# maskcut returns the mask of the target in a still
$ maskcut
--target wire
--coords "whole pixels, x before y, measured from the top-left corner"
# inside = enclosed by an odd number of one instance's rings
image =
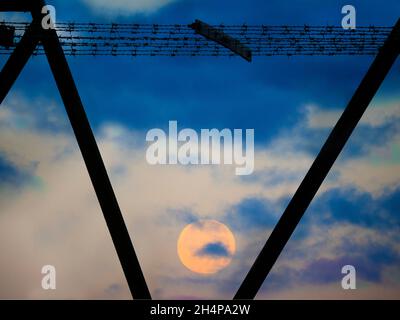
[[[108,24],[96,23],[78,23],[74,22],[66,23],[56,23],[57,32],[66,55],[79,56],[235,56],[232,52],[215,42],[207,39],[195,33],[188,25],[178,24],[130,24],[112,23]],[[253,56],[272,56],[279,55],[283,56],[304,55],[376,55],[391,31],[391,27],[370,26],[349,30],[334,26],[280,26],[258,25],[219,25],[214,27],[233,37],[239,43],[251,50]],[[13,45],[7,48],[0,46],[0,54],[10,54],[13,50],[30,24],[21,22],[8,22],[4,21],[0,24],[15,28],[16,34]],[[43,48],[39,47],[34,54],[39,55],[44,54]]]

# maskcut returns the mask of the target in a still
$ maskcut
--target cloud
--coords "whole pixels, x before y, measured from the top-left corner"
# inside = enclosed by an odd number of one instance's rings
[[[239,231],[257,229],[264,229],[274,227],[277,221],[278,213],[282,213],[282,207],[275,204],[275,203],[266,201],[265,199],[257,198],[245,198],[239,203],[230,209],[229,209],[227,214],[226,221],[230,221],[233,228]]]
[[[244,277],[282,211],[285,200],[293,194],[312,161],[313,156],[299,147],[308,136],[302,134],[292,135],[285,131],[269,143],[256,149],[256,173],[248,179],[237,177],[231,166],[149,166],[145,160],[145,133],[135,131],[120,125],[108,123],[98,129],[96,136],[126,222],[154,298],[166,298],[186,296],[202,298],[231,298],[238,283]],[[24,183],[20,187],[0,185],[0,251],[3,255],[0,277],[0,296],[6,298],[130,298],[129,292],[99,206],[73,135],[65,120],[56,113],[48,110],[39,116],[25,99],[16,95],[0,108],[0,155],[9,165],[31,177],[39,178],[40,184]],[[390,249],[392,257],[400,252],[396,229],[388,229],[383,232],[349,222],[326,225],[323,219],[309,222],[303,236],[289,243],[277,267],[293,275],[283,289],[301,280],[298,274],[319,261],[337,261],[349,247],[373,256],[367,248],[372,247]],[[237,244],[237,252],[226,270],[206,279],[187,270],[179,261],[176,250],[176,242],[182,229],[195,219],[213,218],[234,227]],[[388,186],[383,179],[377,190],[371,190],[349,173],[344,180],[340,174],[324,186],[323,193],[336,188],[357,188],[359,192],[382,191]],[[58,288],[55,292],[43,291],[40,286],[41,267],[46,264],[56,265]],[[342,165],[365,161],[365,154],[340,160]],[[379,266],[381,281],[386,281],[387,275],[381,271],[391,266],[391,260]],[[329,207],[325,212],[310,213],[310,217],[329,215]],[[370,164],[363,176],[371,175],[375,164]],[[284,283],[285,273],[281,271],[278,283]],[[215,253],[219,247],[204,248]],[[37,105],[46,106],[50,104],[42,102]],[[391,191],[396,190],[394,182]]]
[[[129,298],[129,294],[120,266],[86,170],[71,130],[63,123],[58,130],[48,129],[39,122],[42,112],[36,114],[24,98],[15,97],[16,104],[20,105],[20,109],[13,109],[8,102],[2,106],[2,117],[0,123],[0,143],[1,157],[17,170],[40,179],[41,186],[24,183],[22,188],[2,185],[0,195],[0,231],[2,242],[0,250],[4,255],[0,277],[0,297],[11,298]],[[211,166],[192,168],[177,166],[164,167],[148,165],[145,159],[144,133],[136,132],[116,124],[105,124],[97,133],[98,142],[129,230],[154,297],[170,297],[174,295],[194,295],[211,296],[210,288],[205,286],[203,291],[195,287],[189,289],[183,284],[174,290],[175,285],[171,285],[171,293],[158,290],[165,286],[164,279],[169,273],[181,279],[198,277],[189,272],[179,261],[176,250],[176,242],[181,231],[187,222],[187,214],[171,216],[171,212],[188,212],[190,221],[195,216],[201,218],[212,217],[217,219],[224,215],[225,208],[230,207],[242,198],[261,191],[262,187],[250,184],[244,187],[241,180],[234,174],[234,168],[225,168],[220,171]],[[54,292],[43,291],[40,286],[41,268],[44,264],[53,264],[57,270],[58,289]],[[20,113],[26,118],[24,126],[18,126]],[[174,223],[164,224],[170,218],[175,219]],[[13,238],[13,250],[7,246]]]
[[[339,284],[343,276],[340,272],[343,266],[348,265],[355,266],[358,280],[365,280],[378,283],[382,280],[382,271],[383,271],[381,262],[377,263],[369,260],[370,257],[358,256],[347,256],[346,255],[333,259],[317,259],[311,262],[305,269],[301,271],[299,277],[303,283],[312,284],[331,283],[335,283]]]
[[[318,194],[334,189],[349,190],[353,189],[360,193],[367,193],[376,198],[393,193],[400,187],[400,128],[399,124],[400,114],[400,104],[398,96],[384,100],[374,100],[365,113],[356,129],[353,133],[344,150],[336,161],[331,171]],[[309,163],[308,158],[312,152],[316,156],[331,129],[339,118],[342,111],[328,109],[309,104],[303,112],[304,117],[297,125],[282,132],[272,145],[274,151],[272,156],[287,156],[282,161],[293,162],[293,158],[297,158],[298,162],[286,171],[286,177],[291,170],[294,178],[298,174],[302,175],[299,165],[303,163]],[[269,148],[269,160],[271,157],[271,148]],[[280,172],[275,170],[279,178]]]
[[[390,284],[383,286],[380,284],[365,282],[356,284],[358,285],[357,290],[343,290],[340,284],[334,283],[324,285],[316,284],[301,284],[290,287],[280,291],[270,292],[264,292],[258,295],[256,299],[291,300],[371,300],[398,300],[399,294],[398,284]]]
[[[300,228],[306,228],[306,236],[289,242],[270,274],[264,283],[258,295],[259,299],[271,299],[282,298],[291,299],[304,297],[304,291],[307,291],[307,298],[319,299],[320,297],[306,290],[311,287],[318,288],[318,292],[324,292],[324,296],[329,292],[332,299],[335,295],[337,299],[343,297],[341,282],[343,275],[340,271],[344,265],[353,265],[356,269],[358,289],[362,288],[362,292],[355,292],[347,297],[354,299],[361,296],[379,297],[375,292],[364,292],[366,286],[373,290],[380,286],[384,289],[391,288],[390,298],[398,298],[399,290],[394,290],[400,283],[398,266],[400,257],[400,240],[397,234],[398,228],[389,228],[384,235],[372,227],[363,227],[350,223],[335,223],[325,224],[321,222],[325,219],[321,213],[319,217],[313,212],[309,212],[314,218],[308,223],[303,222]],[[395,271],[396,276],[390,277],[390,273]]]
[[[221,257],[230,257],[230,254],[228,250],[224,244],[220,242],[213,242],[215,243],[211,243],[207,244],[202,248],[196,252],[196,255],[201,256]]]
[[[104,15],[123,15],[125,16],[140,13],[144,13],[149,14],[154,12],[172,3],[177,0],[115,0],[111,1],[105,0],[83,0],[83,2],[95,11]]]
[[[400,103],[398,99],[393,99],[392,101],[380,102],[374,101],[369,107],[360,121],[360,125],[368,126],[374,128],[382,126],[390,122],[394,122],[400,118]],[[312,129],[333,128],[345,109],[329,109],[323,108],[312,104],[305,107],[306,121],[308,127]]]

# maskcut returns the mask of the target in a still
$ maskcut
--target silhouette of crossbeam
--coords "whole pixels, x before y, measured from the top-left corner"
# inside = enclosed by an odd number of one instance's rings
[[[125,23],[63,22],[57,21],[56,28],[65,55],[71,55],[75,57],[86,56],[128,56],[132,57],[145,56],[169,56],[173,57],[182,56],[198,57],[211,56],[240,56],[250,62],[252,57],[271,56],[301,56],[366,55],[376,56],[380,48],[388,37],[392,27],[378,26],[357,26],[357,29],[346,30],[339,26],[293,26],[283,25],[279,26],[259,25],[224,25],[214,26],[197,20],[192,24],[149,24]],[[26,22],[2,21],[0,25],[0,55],[10,55],[21,38],[21,34],[30,24]],[[2,33],[2,29],[15,29],[15,35],[12,39]],[[46,54],[41,46],[35,50],[34,55],[41,55]]]
[[[55,30],[44,30],[40,28],[41,9],[45,4],[44,0],[6,0],[0,2],[0,12],[13,11],[19,12],[28,11],[32,12],[33,21],[11,55],[0,73],[0,105],[10,90],[40,41],[42,44],[73,129],[103,213],[133,298],[142,299],[152,299],[131,241],[95,139],[57,34]],[[400,20],[398,20],[361,83],[328,138],[314,162],[289,204],[233,299],[253,299],[278,258],[305,212],[377,91],[389,72],[400,52]]]
[[[223,32],[223,30],[215,28],[199,20],[197,20],[192,24],[188,26],[193,29],[197,33],[210,40],[220,44],[230,50],[235,54],[239,55],[243,58],[249,62],[251,62],[252,58],[252,54],[251,50],[239,41],[238,40]]]

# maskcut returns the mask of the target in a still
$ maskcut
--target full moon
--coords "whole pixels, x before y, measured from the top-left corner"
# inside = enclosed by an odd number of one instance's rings
[[[178,239],[177,248],[178,255],[183,265],[193,272],[203,274],[212,274],[217,272],[229,265],[236,250],[235,238],[227,226],[215,220],[201,220],[186,226],[182,231]]]

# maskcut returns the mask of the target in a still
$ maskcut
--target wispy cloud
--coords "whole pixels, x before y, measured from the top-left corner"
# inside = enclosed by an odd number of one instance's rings
[[[398,99],[394,99],[390,101],[375,103],[368,108],[361,120],[359,124],[375,128],[385,125],[389,122],[394,122],[400,118],[400,103]],[[306,118],[307,124],[309,128],[314,129],[332,128],[336,123],[344,110],[338,109],[330,109],[322,108],[316,105],[307,105],[305,108]]]
[[[141,13],[150,14],[177,0],[115,0],[111,1],[107,0],[81,0],[96,12],[96,13],[107,16],[115,15],[126,16]]]

